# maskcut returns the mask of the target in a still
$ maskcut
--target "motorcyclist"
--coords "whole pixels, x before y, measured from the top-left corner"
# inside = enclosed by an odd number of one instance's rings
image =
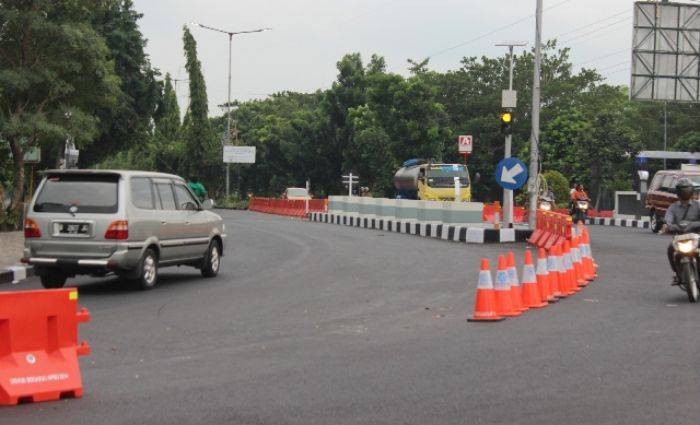
[[[579,183],[578,185],[577,183],[574,189],[571,193],[571,200],[572,202],[588,200],[589,199],[587,194],[584,190],[583,185]]]
[[[694,186],[691,180],[687,178],[680,178],[676,185],[676,193],[679,200],[670,205],[667,210],[661,232],[676,234],[693,232],[700,229],[700,202],[693,199],[694,191]],[[667,252],[670,265],[674,273],[674,285],[678,283],[676,264],[674,256],[675,252],[672,242],[668,248]]]

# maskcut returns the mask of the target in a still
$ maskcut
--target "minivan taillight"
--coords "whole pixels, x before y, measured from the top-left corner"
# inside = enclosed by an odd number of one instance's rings
[[[42,235],[38,225],[34,220],[30,218],[26,218],[24,224],[24,234],[25,238],[40,238]]]
[[[105,234],[104,239],[110,239],[123,240],[128,239],[128,220],[119,220],[111,223],[108,228]]]

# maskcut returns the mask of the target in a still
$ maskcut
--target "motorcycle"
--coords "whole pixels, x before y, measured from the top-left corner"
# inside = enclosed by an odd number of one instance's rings
[[[540,210],[547,211],[551,211],[553,206],[553,201],[548,197],[544,196],[540,196],[538,200],[538,209]]]
[[[698,247],[700,239],[700,235],[693,233],[684,233],[674,237],[672,244],[674,251],[674,259],[678,277],[678,285],[686,292],[691,303],[697,302],[699,296],[698,281],[700,277],[698,273]],[[682,222],[678,225],[683,229],[689,224],[686,222]]]
[[[589,205],[589,200],[577,200],[573,201],[573,205],[571,213],[572,219],[574,224],[577,224],[579,221],[585,223],[586,216]]]

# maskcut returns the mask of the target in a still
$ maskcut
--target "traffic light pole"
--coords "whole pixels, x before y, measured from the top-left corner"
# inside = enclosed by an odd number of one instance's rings
[[[510,113],[516,107],[516,98],[514,90],[513,92],[514,56],[514,47],[519,46],[524,46],[526,43],[512,42],[497,43],[496,46],[506,46],[509,50],[509,82],[508,91],[512,98],[510,101],[506,102],[505,95],[503,100],[502,107]],[[503,194],[503,209],[504,213],[503,222],[508,227],[512,227],[513,223],[513,210],[514,206],[513,195],[513,191],[508,189],[504,189]],[[505,133],[505,143],[504,158],[508,158],[512,156],[512,133],[510,130]],[[506,125],[510,126],[510,122]]]
[[[513,223],[513,191],[505,188],[503,193],[504,215],[503,217],[504,223],[507,227],[512,227]],[[513,90],[513,71],[514,67],[513,56],[514,44],[508,45],[509,51],[509,90]],[[508,133],[505,137],[505,152],[504,157],[508,158],[512,156],[512,134]]]

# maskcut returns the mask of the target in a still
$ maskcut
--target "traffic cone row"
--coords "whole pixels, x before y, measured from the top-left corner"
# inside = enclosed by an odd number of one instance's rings
[[[593,260],[588,232],[585,227],[580,227],[571,240],[552,246],[548,254],[543,247],[538,250],[536,268],[533,262],[532,253],[529,249],[525,251],[524,264],[522,271],[522,282],[519,278],[513,251],[498,257],[495,285],[492,280],[489,259],[482,259],[475,304],[474,313],[467,321],[500,321],[508,317],[515,317],[530,309],[542,308],[578,292],[597,277],[597,266]]]

